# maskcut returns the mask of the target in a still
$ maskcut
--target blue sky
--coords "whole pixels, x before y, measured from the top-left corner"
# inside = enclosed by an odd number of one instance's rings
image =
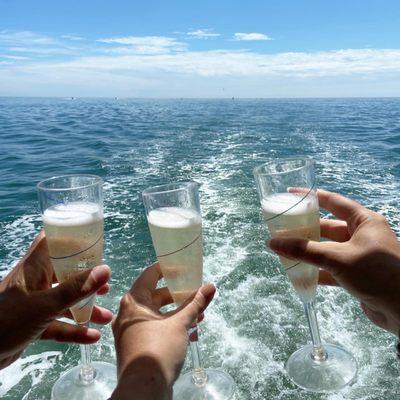
[[[325,1],[292,0],[234,1],[220,0],[195,2],[185,1],[79,0],[60,1],[0,0],[0,96],[108,96],[131,97],[289,97],[330,96],[400,96],[400,0],[371,1],[367,0]]]

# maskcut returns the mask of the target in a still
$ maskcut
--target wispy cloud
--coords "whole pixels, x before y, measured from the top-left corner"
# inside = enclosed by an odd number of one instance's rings
[[[9,55],[9,59],[22,60],[23,54],[30,56],[36,55],[39,56],[75,55],[79,54],[78,48],[74,46],[71,46],[70,40],[62,39],[62,37],[53,37],[39,33],[28,31],[16,31],[2,30],[0,33],[0,51],[5,52],[18,53],[18,55]]]
[[[207,39],[215,37],[219,37],[220,35],[219,33],[215,33],[212,29],[199,29],[191,31],[190,31],[186,33],[188,37],[199,39]]]
[[[133,75],[137,72],[152,73],[170,73],[176,75],[182,74],[196,76],[292,76],[303,77],[336,76],[356,74],[381,74],[387,72],[395,72],[400,74],[400,49],[349,49],[343,50],[311,53],[297,52],[270,54],[265,54],[247,51],[230,51],[226,50],[212,51],[189,51],[166,54],[144,55],[99,56],[85,57],[65,62],[54,62],[30,64],[27,68],[35,70],[62,69],[66,70],[70,69],[107,71],[111,73],[116,73],[130,71]]]
[[[121,54],[145,54],[149,55],[154,54],[161,54],[168,53],[172,51],[178,52],[183,51],[187,48],[186,44],[181,42],[174,38],[161,36],[129,36],[125,37],[119,37],[98,39],[97,42],[108,44],[126,45],[123,47],[120,46],[109,49],[105,51]]]
[[[6,54],[0,54],[0,58],[6,59],[19,61],[28,60],[29,58],[30,57],[22,56],[18,56]]]
[[[86,40],[85,37],[78,35],[62,35],[61,38],[64,39],[70,40],[73,41],[81,41]]]
[[[18,95],[53,95],[69,92],[74,87],[77,93],[87,95],[114,95],[175,96],[216,95],[216,88],[232,86],[240,93],[248,96],[263,95],[262,88],[273,84],[276,88],[275,96],[285,90],[286,95],[293,93],[291,83],[296,82],[301,86],[300,94],[310,95],[306,85],[314,85],[314,95],[324,95],[316,82],[327,82],[328,87],[335,88],[333,82],[342,81],[344,86],[358,82],[359,91],[367,81],[390,82],[387,86],[394,93],[395,88],[400,88],[400,49],[349,49],[315,52],[285,52],[270,54],[261,51],[239,50],[212,50],[192,51],[188,44],[168,36],[133,36],[102,38],[95,41],[75,42],[73,48],[67,40],[48,40],[36,45],[28,42],[36,35],[15,35],[11,46],[11,37],[5,38],[4,30],[0,42],[0,94],[15,94],[18,86]],[[25,37],[26,44],[16,43],[15,36],[20,40]],[[44,89],[43,82],[48,83]]]
[[[50,45],[56,43],[56,41],[54,38],[44,35],[29,31],[16,31],[2,30],[0,33],[0,43],[7,45]]]
[[[78,49],[62,47],[46,47],[48,46],[37,47],[31,46],[33,47],[10,47],[6,49],[9,51],[19,53],[23,53],[32,55],[36,54],[37,55],[51,55],[55,56],[60,55],[68,55],[72,56],[74,55],[78,55],[79,53]]]
[[[234,36],[234,40],[237,41],[266,41],[273,40],[272,38],[265,34],[261,33],[235,33]]]

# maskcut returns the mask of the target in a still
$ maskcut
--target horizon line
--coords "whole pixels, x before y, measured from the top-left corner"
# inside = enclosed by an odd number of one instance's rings
[[[126,96],[71,96],[65,95],[61,96],[18,96],[0,95],[0,99],[9,98],[14,98],[48,99],[66,99],[70,100],[89,99],[100,99],[123,100],[129,99],[148,100],[256,100],[258,99],[263,100],[300,99],[373,99],[396,99],[400,98],[400,95],[396,96],[319,96],[310,96],[276,97],[244,97],[230,96],[218,97],[220,96],[212,97],[187,97],[183,96],[171,97],[156,97],[134,96],[130,97]]]

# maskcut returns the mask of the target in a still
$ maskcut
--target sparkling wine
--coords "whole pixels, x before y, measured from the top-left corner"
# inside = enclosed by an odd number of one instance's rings
[[[81,271],[101,264],[103,253],[103,213],[101,208],[95,203],[83,202],[72,202],[67,204],[59,204],[46,209],[43,215],[43,219],[50,256],[58,281],[62,282],[68,279],[75,274]],[[92,309],[95,299],[95,295],[82,300],[70,309],[77,323],[82,324],[90,320]]]
[[[202,284],[203,266],[202,229],[202,222],[200,214],[193,210],[189,209],[174,207],[165,207],[151,210],[148,216],[148,221],[153,242],[164,278],[173,298],[174,302],[179,305],[189,298]]]
[[[304,194],[284,193],[279,193],[267,197],[262,200],[262,206],[263,214],[272,237],[283,237],[304,238],[316,241],[320,240],[319,210],[317,199],[311,195],[304,197]],[[308,302],[313,300],[315,296],[318,278],[318,268],[311,265],[293,260],[280,256],[281,263],[286,271],[290,280],[299,296],[303,302]]]

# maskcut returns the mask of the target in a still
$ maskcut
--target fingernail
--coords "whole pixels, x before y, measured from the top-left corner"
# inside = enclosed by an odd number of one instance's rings
[[[111,272],[110,268],[106,265],[99,265],[101,266],[97,266],[92,269],[91,274],[92,277],[95,282],[106,281],[108,280],[111,273]]]
[[[86,333],[86,335],[89,339],[93,340],[97,340],[100,339],[101,335],[101,334],[98,330],[94,329],[88,329]]]
[[[102,308],[103,317],[107,319],[112,319],[114,315],[112,312],[113,311],[107,310],[109,309]]]
[[[208,293],[216,290],[216,286],[215,285],[211,283],[207,283],[202,286],[202,293],[207,293],[208,295]]]
[[[210,282],[204,282],[203,285],[204,288],[216,288],[215,284]]]

